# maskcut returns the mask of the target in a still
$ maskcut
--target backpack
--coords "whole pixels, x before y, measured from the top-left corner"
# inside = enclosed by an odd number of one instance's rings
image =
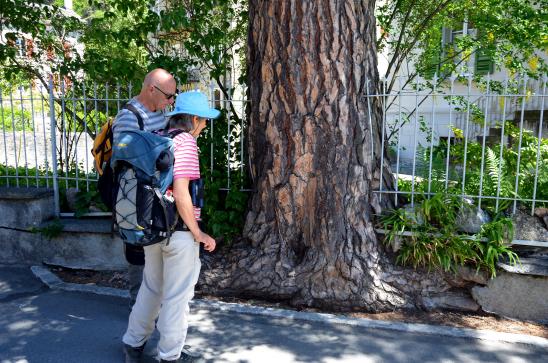
[[[125,243],[135,246],[145,246],[158,243],[169,238],[176,229],[179,221],[179,217],[173,197],[166,195],[166,190],[171,186],[173,178],[173,166],[174,158],[172,148],[172,138],[183,131],[177,130],[170,133],[164,131],[156,134],[142,131],[133,130],[120,133],[119,137],[113,147],[114,152],[111,161],[114,172],[114,193],[113,216],[121,238]]]
[[[110,164],[110,160],[112,156],[113,134],[112,126],[115,120],[111,119],[103,125],[94,140],[93,148],[91,150],[94,160],[95,168],[99,174],[97,187],[102,201],[111,211],[113,206],[114,178],[114,174]],[[133,113],[137,119],[140,130],[144,130],[144,125],[142,117],[136,108],[130,104],[125,104],[122,109],[127,109]]]

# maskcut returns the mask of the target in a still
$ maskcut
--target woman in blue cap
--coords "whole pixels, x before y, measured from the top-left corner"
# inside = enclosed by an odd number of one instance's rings
[[[201,265],[199,258],[199,243],[204,243],[204,249],[210,252],[216,248],[215,240],[200,229],[198,222],[200,218],[200,208],[193,205],[189,189],[189,183],[200,178],[197,143],[195,138],[203,128],[207,119],[216,118],[221,114],[218,110],[210,108],[206,96],[197,90],[178,94],[174,111],[168,113],[170,129],[179,129],[184,131],[173,138],[175,160],[174,171],[173,194],[182,222],[171,237],[169,245],[164,242],[144,247],[146,261],[143,276],[143,281],[129,319],[128,328],[123,338],[126,362],[138,362],[143,352],[145,343],[154,330],[156,317],[158,319],[156,325],[160,333],[160,339],[158,345],[158,355],[162,362],[181,362],[196,361],[198,356],[187,350],[184,345],[188,326],[189,302],[193,296]]]

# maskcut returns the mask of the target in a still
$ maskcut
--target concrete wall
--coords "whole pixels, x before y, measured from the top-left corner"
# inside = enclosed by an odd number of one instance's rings
[[[125,269],[127,265],[123,253],[123,243],[117,236],[111,233],[110,218],[81,220],[75,219],[63,219],[58,221],[63,225],[63,231],[57,236],[50,238],[39,232],[32,232],[33,229],[43,229],[53,222],[53,194],[52,190],[36,189],[0,188],[0,210],[2,214],[0,221],[0,263],[11,264],[38,264],[45,263],[83,269],[106,270],[120,270]]]

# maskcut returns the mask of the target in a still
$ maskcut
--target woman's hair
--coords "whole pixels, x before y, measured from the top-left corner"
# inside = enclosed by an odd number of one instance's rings
[[[172,116],[171,116],[169,120],[169,128],[172,128],[179,129],[185,132],[190,132],[193,128],[193,124],[192,120],[194,116],[189,114],[177,114]]]

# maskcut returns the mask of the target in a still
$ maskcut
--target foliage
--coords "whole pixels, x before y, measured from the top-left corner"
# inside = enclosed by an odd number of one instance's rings
[[[231,119],[231,131],[229,140],[225,131],[228,127],[228,113],[224,109],[219,118],[211,121],[198,139],[198,143],[200,150],[200,167],[205,183],[205,205],[202,211],[202,217],[209,233],[217,237],[222,237],[225,243],[230,244],[233,238],[241,234],[243,228],[245,213],[247,208],[248,194],[245,190],[250,186],[246,173],[242,174],[242,170],[247,170],[246,166],[241,164],[241,157],[240,153],[242,140],[240,136],[246,131],[236,126],[235,118]],[[209,162],[213,159],[213,165]]]
[[[37,78],[47,88],[49,74],[53,74],[56,87],[56,116],[58,131],[68,130],[66,143],[58,143],[58,155],[73,155],[73,148],[83,130],[93,138],[96,130],[109,118],[114,116],[123,102],[113,100],[94,102],[96,98],[110,99],[124,97],[129,98],[139,91],[138,86],[147,71],[160,66],[174,74],[180,83],[195,81],[195,72],[201,73],[214,79],[227,99],[232,98],[235,85],[229,84],[230,72],[236,72],[234,64],[245,64],[244,56],[247,21],[247,3],[242,0],[168,2],[168,8],[157,7],[156,1],[122,0],[76,0],[73,5],[77,15],[62,10],[62,1],[36,0],[24,3],[9,0],[2,10],[2,23],[11,39],[25,38],[33,41],[33,50],[25,57],[18,54],[14,43],[0,44],[0,61],[3,65],[0,78],[10,81],[9,87]],[[226,157],[226,136],[219,132],[201,139],[216,144],[214,170],[209,170],[209,163],[204,163],[203,167],[208,195],[203,217],[210,222],[213,230],[228,238],[241,230],[247,195],[239,190],[245,185],[244,176],[235,177],[239,168],[233,157]],[[86,210],[86,203],[98,200],[95,191],[91,190],[80,195],[81,211]],[[59,157],[60,174],[75,174],[74,165],[66,164],[63,157]],[[236,115],[234,105],[229,101],[226,106],[233,111],[231,123],[242,124]],[[204,161],[209,158],[209,144],[201,140]],[[237,141],[244,128],[232,132],[231,138]],[[216,170],[234,169],[230,178]],[[215,122],[226,131],[227,118]],[[231,188],[227,195],[223,196],[222,186],[230,184]],[[231,143],[230,148],[237,151],[240,147],[239,141]],[[240,70],[242,83],[245,78],[245,68]],[[138,87],[120,87],[120,84],[134,84]],[[31,172],[22,170],[19,176]],[[41,185],[46,179],[38,179]]]
[[[455,271],[457,266],[470,265],[488,270],[493,278],[496,274],[496,264],[500,258],[507,258],[513,264],[519,263],[518,257],[507,244],[513,237],[511,218],[497,217],[492,222],[484,224],[480,233],[472,236],[458,231],[457,220],[459,212],[463,207],[460,197],[447,193],[439,192],[429,198],[423,194],[419,197],[414,212],[407,209],[395,209],[381,217],[381,222],[387,233],[384,243],[394,245],[398,242],[402,243],[397,256],[397,263],[404,265],[411,265],[415,268],[423,267],[430,269],[438,268],[447,271]],[[409,236],[402,237],[405,232],[409,232]]]
[[[482,141],[464,140],[461,130],[455,128],[455,134],[461,136],[453,137],[448,149],[448,139],[441,140],[437,146],[419,148],[417,158],[420,162],[416,170],[416,176],[414,186],[410,180],[398,180],[398,190],[408,192],[433,193],[446,190],[456,195],[491,197],[481,199],[481,207],[494,214],[504,211],[517,199],[522,204],[531,206],[530,200],[548,200],[548,140],[544,138],[540,139],[530,131],[523,130],[521,136],[517,124],[507,120],[504,124],[504,138],[498,143],[483,146]],[[498,126],[501,133],[502,122]],[[428,172],[431,163],[432,171]],[[543,202],[535,205],[542,206]],[[503,198],[497,200],[493,197]]]
[[[34,126],[32,123],[32,115],[30,110],[24,109],[22,111],[20,107],[15,106],[13,110],[9,110],[9,112],[0,112],[0,124],[3,131],[34,131]]]
[[[59,219],[54,219],[54,220],[48,223],[43,227],[34,227],[29,230],[33,233],[39,233],[43,236],[48,239],[51,239],[59,236],[63,230],[64,226]]]
[[[222,237],[225,244],[231,244],[232,239],[241,234],[244,222],[245,212],[247,207],[248,193],[242,190],[243,184],[239,177],[235,178],[231,178],[232,182],[230,188],[226,190],[226,178],[223,178],[222,172],[214,171],[212,175],[207,175],[206,178],[212,176],[210,182],[206,182],[205,192],[206,196],[203,210],[203,219],[209,233],[217,237]]]
[[[548,42],[548,27],[546,21],[548,5],[547,0],[455,0],[428,0],[424,1],[404,0],[389,0],[377,7],[376,17],[381,30],[377,42],[378,50],[388,49],[388,67],[384,76],[389,82],[388,92],[392,89],[398,72],[405,68],[411,82],[419,73],[431,79],[436,71],[440,81],[458,69],[466,73],[472,54],[484,56],[491,60],[499,67],[504,66],[512,72],[526,72],[532,76],[545,74],[548,68],[540,53],[547,50]],[[466,19],[469,29],[475,29],[474,33],[458,37],[442,46],[443,28],[461,30]]]
[[[80,190],[77,195],[76,199],[75,208],[76,206],[75,217],[80,218],[85,214],[90,212],[90,207],[94,206],[104,212],[109,211],[108,207],[102,202],[100,194],[96,189],[97,185],[94,183],[90,185],[90,189],[86,191],[84,190]]]
[[[487,243],[483,243],[479,245],[479,253],[481,266],[488,270],[492,277],[496,275],[495,265],[502,258],[507,258],[510,264],[515,265],[519,263],[519,257],[511,250],[506,241],[511,241],[513,237],[513,224],[510,218],[497,215],[495,219],[491,222],[483,225],[480,234],[481,237],[487,238]]]

